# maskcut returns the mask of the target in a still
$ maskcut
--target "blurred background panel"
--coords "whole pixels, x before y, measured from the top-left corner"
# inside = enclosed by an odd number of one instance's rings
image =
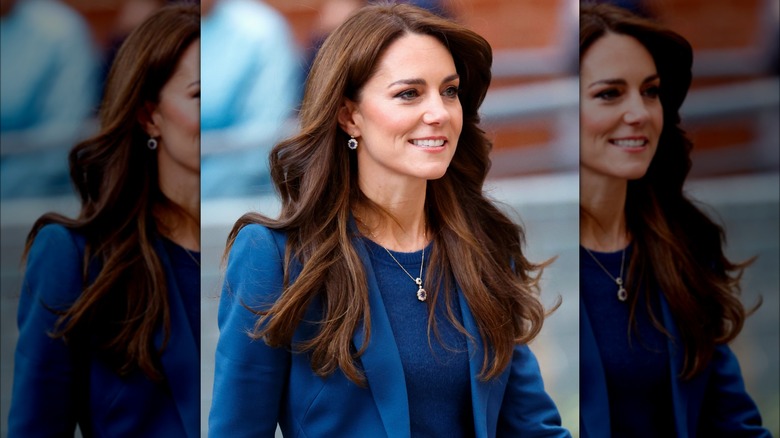
[[[54,211],[74,217],[79,212],[78,200],[70,183],[67,156],[73,145],[98,131],[97,113],[105,79],[116,51],[126,36],[150,14],[171,1],[163,0],[0,0],[0,198],[0,437],[7,437],[7,424],[13,378],[14,349],[18,335],[16,316],[22,277],[21,257],[25,239],[35,220],[45,212]]]
[[[731,345],[739,358],[748,391],[758,404],[766,427],[776,436],[780,436],[780,352],[780,282],[777,268],[780,264],[780,130],[780,82],[778,60],[778,45],[780,41],[780,0],[624,0],[612,2],[658,20],[688,39],[694,49],[693,82],[687,98],[681,110],[682,126],[694,144],[692,169],[686,189],[691,196],[705,205],[705,211],[725,228],[727,241],[726,253],[732,260],[743,261],[757,255],[756,261],[745,272],[742,285],[742,302],[749,308],[763,298],[763,304],[746,322],[742,333]]]

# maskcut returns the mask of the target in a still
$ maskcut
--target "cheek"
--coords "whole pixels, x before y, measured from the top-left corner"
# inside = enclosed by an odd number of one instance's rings
[[[651,113],[651,117],[659,135],[663,128],[664,123],[663,122],[663,107],[659,104]]]
[[[200,126],[200,115],[199,106],[193,100],[173,100],[165,108],[165,112],[171,123],[176,125],[179,129],[190,134],[199,134]]]
[[[603,108],[583,106],[581,110],[580,123],[581,142],[585,143],[594,141],[595,139],[608,134],[614,125],[617,119],[615,115]]]
[[[372,137],[372,134],[381,134],[384,136],[394,137],[399,135],[403,135],[407,129],[415,123],[410,113],[397,108],[391,108],[389,105],[385,106],[378,104],[366,104],[361,110],[361,114],[359,126],[361,130],[361,135],[365,137]]]
[[[179,106],[179,115],[181,119],[182,126],[189,132],[199,135],[200,129],[200,113],[199,106],[192,103],[188,103],[190,104]]]
[[[451,112],[451,122],[456,132],[459,136],[462,130],[463,124],[463,114],[461,105],[458,103]]]

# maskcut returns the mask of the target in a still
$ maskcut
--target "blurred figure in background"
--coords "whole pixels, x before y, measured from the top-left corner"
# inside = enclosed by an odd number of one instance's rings
[[[203,14],[202,29],[202,55],[207,61],[202,66],[204,87],[201,111],[202,133],[202,197],[207,198],[226,196],[246,196],[272,191],[268,169],[268,154],[275,143],[293,128],[286,123],[292,116],[299,99],[302,81],[302,61],[290,30],[284,18],[275,10],[259,0],[205,0],[201,4]]]
[[[88,27],[81,16],[64,4],[56,0],[1,0],[0,10],[0,199],[36,196],[58,195],[72,192],[68,180],[67,154],[70,147],[84,135],[86,122],[94,114],[99,90],[97,54]]]
[[[16,345],[13,390],[9,420],[9,436],[72,436],[77,424],[85,436],[199,436],[200,295],[199,110],[200,88],[200,16],[197,6],[174,6],[162,8],[131,33],[119,51],[109,75],[101,113],[100,132],[75,146],[70,154],[71,177],[81,199],[81,211],[76,219],[49,212],[36,221],[26,243],[26,267],[18,310],[19,339]]]

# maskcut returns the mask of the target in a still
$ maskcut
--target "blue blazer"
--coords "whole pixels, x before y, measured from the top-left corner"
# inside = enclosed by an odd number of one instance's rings
[[[710,365],[691,380],[683,380],[678,377],[683,367],[684,351],[680,343],[672,341],[680,338],[666,299],[660,294],[663,324],[673,337],[668,341],[674,418],[677,436],[682,438],[735,436],[771,438],[771,434],[761,426],[761,419],[757,407],[746,392],[737,359],[727,345],[718,345]],[[607,438],[611,436],[609,403],[605,375],[597,343],[584,304],[580,302],[580,438]]]
[[[161,242],[156,242],[156,251],[162,262],[168,285],[171,325],[170,339],[160,359],[166,380],[163,384],[152,383],[139,370],[121,378],[92,352],[77,352],[69,349],[61,339],[53,339],[47,334],[53,330],[58,316],[46,308],[66,309],[82,292],[82,259],[85,242],[83,237],[59,225],[47,225],[40,230],[29,253],[18,312],[19,339],[16,347],[13,390],[9,419],[9,437],[72,437],[77,422],[85,437],[198,437],[200,427],[199,352],[191,331],[170,262]],[[156,346],[161,346],[163,334],[161,329],[156,338]],[[96,268],[90,267],[92,278],[97,272]]]
[[[315,375],[306,354],[294,353],[282,348],[271,348],[261,341],[252,341],[247,335],[254,327],[257,317],[245,307],[268,306],[278,298],[282,289],[285,234],[257,225],[248,225],[240,231],[230,252],[218,316],[220,332],[217,348],[213,399],[209,421],[210,437],[273,437],[278,422],[286,437],[410,437],[410,424],[408,402],[402,364],[364,243],[357,238],[353,242],[366,270],[369,292],[371,335],[364,353],[359,359],[367,380],[367,388],[358,387],[339,370],[324,379]],[[476,342],[469,342],[472,403],[476,437],[569,437],[569,432],[563,429],[556,406],[545,392],[536,358],[526,346],[516,346],[511,364],[500,377],[484,382],[476,377],[481,368],[483,346]],[[460,300],[464,327],[479,340],[474,319],[460,292]],[[294,335],[294,341],[305,339],[313,331],[302,323]],[[366,342],[359,328],[352,340],[358,348]],[[292,268],[292,279],[301,270],[298,266]]]

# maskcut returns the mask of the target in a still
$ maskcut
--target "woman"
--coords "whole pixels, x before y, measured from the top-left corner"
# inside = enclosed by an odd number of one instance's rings
[[[199,436],[199,70],[199,14],[197,6],[173,6],[161,9],[131,33],[121,48],[111,70],[100,115],[102,125],[97,135],[77,145],[70,153],[71,176],[82,202],[79,216],[73,220],[51,212],[38,219],[28,237],[26,249],[27,264],[19,306],[19,338],[16,351],[13,395],[9,421],[9,436],[72,436],[77,423],[84,436]]]
[[[683,184],[690,167],[691,144],[679,127],[679,110],[691,81],[692,49],[685,39],[655,23],[609,5],[581,7],[580,40],[581,114],[581,333],[581,436],[606,437],[611,436],[767,436],[754,403],[746,393],[736,359],[727,345],[741,330],[747,312],[738,299],[740,275],[746,264],[731,263],[723,254],[723,230],[703,214],[683,193]]]
[[[229,237],[226,276],[219,311],[220,338],[217,346],[214,394],[209,423],[211,436],[272,436],[278,422],[285,435],[317,437],[414,436],[567,436],[553,402],[544,391],[538,366],[526,344],[539,332],[545,313],[537,295],[537,267],[521,253],[522,230],[485,198],[482,187],[488,168],[490,144],[478,126],[478,110],[490,83],[491,48],[483,38],[452,22],[406,4],[363,7],[327,38],[313,63],[300,113],[301,133],[277,145],[271,154],[271,174],[283,202],[278,220],[250,213],[239,219]]]

